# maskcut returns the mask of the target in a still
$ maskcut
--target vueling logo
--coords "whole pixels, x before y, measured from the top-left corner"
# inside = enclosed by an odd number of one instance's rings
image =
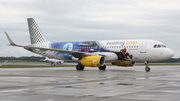
[[[126,44],[137,44],[137,41],[126,41]]]

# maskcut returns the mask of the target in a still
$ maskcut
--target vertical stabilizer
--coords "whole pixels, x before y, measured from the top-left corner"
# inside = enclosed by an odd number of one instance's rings
[[[47,42],[49,41],[47,40],[46,39],[42,32],[38,26],[33,18],[27,18],[28,23],[29,31],[30,36],[31,44],[37,44]]]

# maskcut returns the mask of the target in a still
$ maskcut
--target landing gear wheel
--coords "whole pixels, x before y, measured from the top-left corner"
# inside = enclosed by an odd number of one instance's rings
[[[150,71],[150,68],[148,67],[149,65],[149,61],[145,61],[145,65],[146,65],[145,71],[148,72]]]
[[[103,66],[99,67],[98,66],[99,70],[105,70],[106,69],[106,65]]]
[[[149,66],[148,68],[147,66],[145,69],[146,72],[149,72],[150,70]]]
[[[84,66],[80,65],[76,65],[76,70],[84,70]]]

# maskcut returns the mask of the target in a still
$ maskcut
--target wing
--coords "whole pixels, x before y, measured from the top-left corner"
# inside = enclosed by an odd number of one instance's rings
[[[8,45],[13,46],[22,47],[28,50],[34,49],[38,49],[42,51],[55,51],[59,53],[59,54],[68,53],[66,54],[76,57],[74,58],[78,58],[80,56],[86,56],[95,55],[99,55],[103,56],[102,52],[101,54],[97,53],[92,53],[78,52],[76,51],[62,50],[50,48],[35,47],[30,46],[26,46],[18,45],[14,43],[6,32],[5,33],[10,44]]]

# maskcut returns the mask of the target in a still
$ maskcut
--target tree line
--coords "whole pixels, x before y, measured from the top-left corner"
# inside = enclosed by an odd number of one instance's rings
[[[31,57],[27,56],[23,56],[21,57],[0,57],[0,60],[20,60],[33,61],[40,61],[40,59],[44,59],[44,57],[34,56],[29,56]]]

